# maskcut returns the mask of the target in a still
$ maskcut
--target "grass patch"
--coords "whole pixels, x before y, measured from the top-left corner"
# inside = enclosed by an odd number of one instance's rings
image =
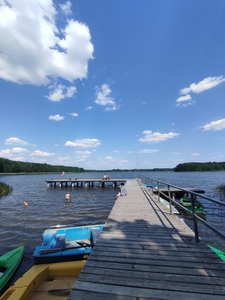
[[[223,185],[221,185],[216,188],[216,192],[220,194],[220,196],[224,201],[225,199],[225,184]]]
[[[0,182],[0,197],[3,196],[7,195],[12,192],[13,188],[10,186],[4,183]]]

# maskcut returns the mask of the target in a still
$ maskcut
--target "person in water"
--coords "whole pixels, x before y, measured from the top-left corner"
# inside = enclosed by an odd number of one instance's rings
[[[66,202],[70,202],[71,198],[71,197],[70,193],[66,193],[65,198]]]
[[[127,195],[127,191],[125,185],[124,187],[124,183],[121,183],[119,187],[120,188],[120,192],[116,195],[116,201],[121,195],[123,197]]]
[[[23,205],[24,203],[24,206],[28,206],[28,205],[27,201],[24,201]]]

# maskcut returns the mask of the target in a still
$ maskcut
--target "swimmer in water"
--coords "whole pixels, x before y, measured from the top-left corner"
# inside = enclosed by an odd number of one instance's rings
[[[27,201],[24,201],[24,206],[28,206],[28,205]]]

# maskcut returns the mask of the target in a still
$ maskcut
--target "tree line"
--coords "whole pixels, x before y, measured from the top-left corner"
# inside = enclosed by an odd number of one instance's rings
[[[177,165],[173,170],[176,172],[180,172],[193,171],[197,172],[204,171],[225,171],[225,162],[210,162],[200,163],[194,162],[191,162],[187,163],[182,163]]]
[[[66,172],[71,173],[71,172],[75,173],[80,172],[84,172],[84,168],[74,167],[65,166],[57,165],[52,165],[44,163],[35,163],[27,162],[13,161],[8,159],[0,158],[0,173],[51,173]]]

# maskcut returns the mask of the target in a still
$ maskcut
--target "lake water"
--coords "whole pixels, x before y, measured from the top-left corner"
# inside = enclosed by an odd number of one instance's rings
[[[118,191],[107,184],[105,188],[101,188],[97,185],[93,188],[70,188],[47,188],[46,180],[57,179],[62,176],[59,174],[46,174],[42,175],[24,175],[0,176],[0,181],[8,184],[13,187],[13,192],[6,196],[0,198],[0,255],[20,245],[21,243],[25,245],[25,253],[23,261],[13,279],[14,281],[18,278],[33,265],[33,253],[36,246],[41,244],[41,235],[45,229],[58,224],[70,226],[77,226],[89,224],[99,224],[105,222],[114,204],[115,196]],[[162,172],[140,172],[140,174],[150,178],[154,178],[184,188],[196,188],[203,189],[207,196],[220,200],[219,196],[215,191],[216,187],[225,183],[225,172],[192,172],[188,173]],[[213,222],[214,225],[225,230],[225,215],[224,211],[210,204],[206,208],[206,220]],[[102,178],[103,174],[99,172],[86,173],[65,174],[64,178],[76,178],[81,179]],[[110,172],[110,178],[123,179],[132,179],[136,178],[137,174],[133,172]],[[71,203],[65,205],[64,197],[68,190],[71,194]],[[28,206],[24,207],[23,203],[26,199]],[[202,234],[208,235],[203,229]],[[213,235],[209,238],[214,239]]]

